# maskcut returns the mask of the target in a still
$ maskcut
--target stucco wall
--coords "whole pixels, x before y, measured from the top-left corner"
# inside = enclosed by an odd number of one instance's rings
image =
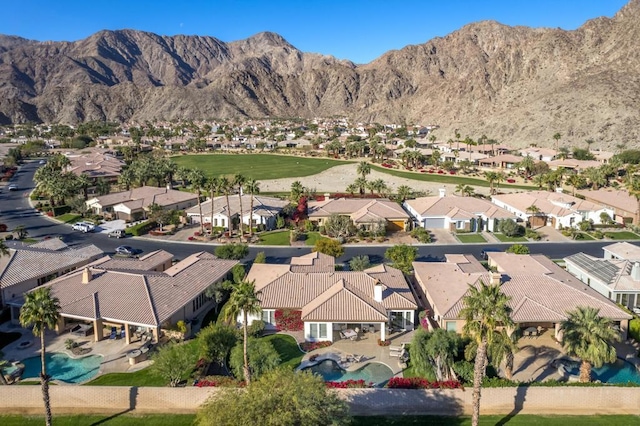
[[[640,393],[638,388],[608,387],[521,387],[482,389],[481,414],[579,414],[583,415],[602,414],[629,414],[640,415]],[[114,413],[128,411],[162,413],[193,413],[212,394],[216,392],[216,388],[152,388],[52,386],[50,390],[53,414],[72,413]],[[470,414],[472,393],[470,388],[463,390],[409,390],[387,389],[360,389],[338,390],[339,394],[350,404],[352,414],[362,415],[397,414],[432,414],[449,415]],[[43,410],[40,386],[0,386],[0,413],[41,414]]]

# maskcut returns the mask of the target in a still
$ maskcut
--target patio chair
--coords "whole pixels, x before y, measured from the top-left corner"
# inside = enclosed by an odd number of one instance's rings
[[[353,357],[353,361],[357,363],[359,363],[363,361],[364,359],[364,355],[355,355],[354,353]]]
[[[114,327],[111,327],[111,332],[109,338],[111,340],[115,340],[117,337],[117,329],[114,325]]]
[[[126,335],[125,327],[123,324],[120,328],[120,338],[123,339],[127,336]]]
[[[348,339],[341,330],[339,334],[341,338],[342,339]]]

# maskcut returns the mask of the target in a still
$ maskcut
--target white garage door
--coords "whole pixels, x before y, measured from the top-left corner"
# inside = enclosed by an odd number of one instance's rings
[[[445,227],[445,218],[428,218],[426,219],[425,220],[425,228],[428,229],[444,229]]]

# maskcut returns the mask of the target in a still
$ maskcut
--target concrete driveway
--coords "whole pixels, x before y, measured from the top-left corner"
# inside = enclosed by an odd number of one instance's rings
[[[442,229],[429,229],[429,231],[432,235],[432,239],[435,244],[461,244],[450,231]]]

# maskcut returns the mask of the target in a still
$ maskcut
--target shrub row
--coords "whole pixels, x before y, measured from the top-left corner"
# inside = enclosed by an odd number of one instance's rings
[[[326,347],[331,346],[332,342],[328,341],[322,341],[320,342],[304,342],[300,345],[302,350],[305,352],[310,352],[317,349]]]
[[[432,382],[424,378],[416,377],[405,378],[401,377],[392,377],[388,382],[386,386],[388,388],[403,389],[463,389],[463,386],[461,382],[455,380],[441,381],[436,381]]]
[[[134,236],[138,236],[143,235],[150,231],[152,229],[156,227],[156,221],[149,221],[143,222],[139,224],[126,228],[125,232]]]
[[[344,381],[330,381],[324,382],[328,388],[339,389],[362,388],[370,388],[374,387],[374,382],[366,382],[362,379],[356,380],[351,379]]]

